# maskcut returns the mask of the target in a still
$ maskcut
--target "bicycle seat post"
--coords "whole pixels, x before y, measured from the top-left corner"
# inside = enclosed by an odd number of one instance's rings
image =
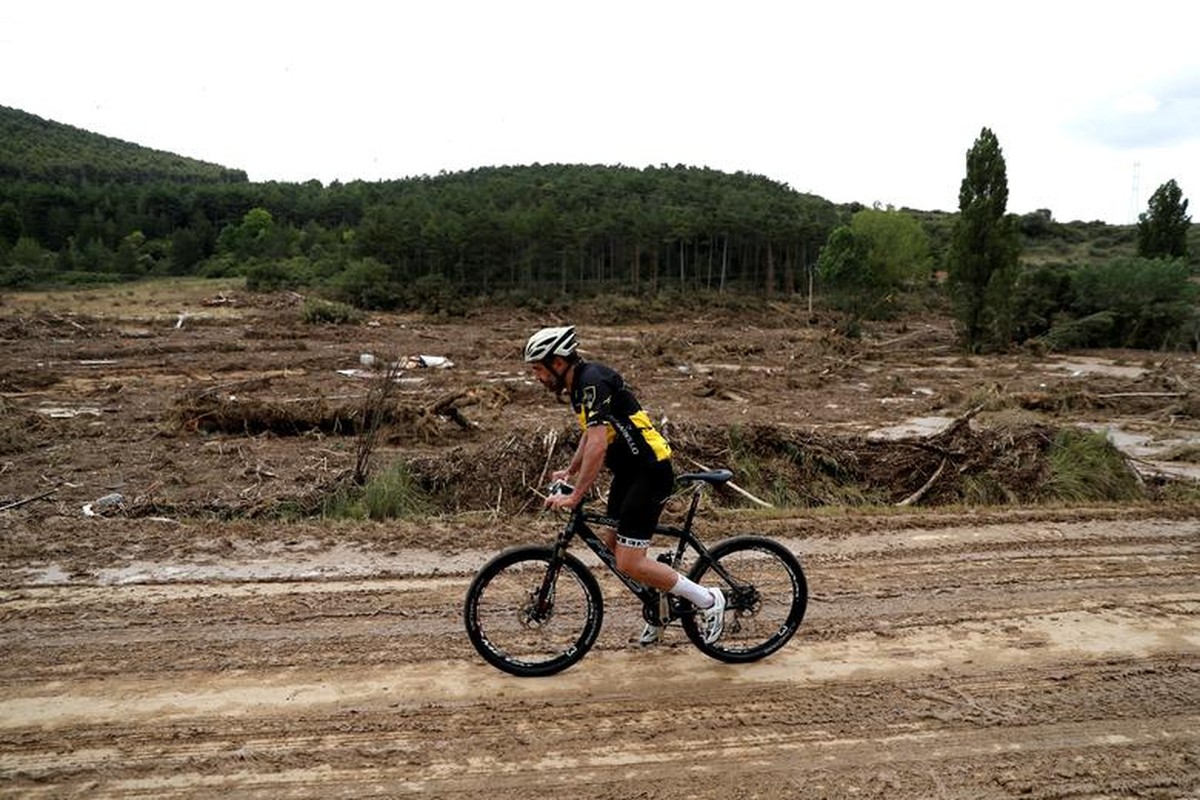
[[[693,481],[692,497],[688,511],[683,526],[685,530],[690,530],[696,513],[697,512],[704,484],[702,480]]]

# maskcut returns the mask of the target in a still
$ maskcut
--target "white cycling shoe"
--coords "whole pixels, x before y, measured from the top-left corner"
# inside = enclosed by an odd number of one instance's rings
[[[654,625],[652,623],[646,622],[640,635],[637,639],[637,644],[641,647],[647,647],[655,645],[661,640],[665,627]]]
[[[724,629],[724,615],[726,604],[726,600],[722,592],[719,588],[714,587],[710,589],[715,601],[712,606],[706,609],[701,609],[696,612],[702,639],[707,644],[711,644],[720,639]]]
[[[726,606],[726,600],[721,590],[715,587],[710,589],[714,599],[713,605],[706,609],[700,609],[696,611],[698,626],[705,644],[711,644],[720,639],[724,629],[724,614]],[[660,641],[666,626],[658,626],[648,622],[644,626],[640,635],[636,640],[639,647],[647,647],[655,645]]]

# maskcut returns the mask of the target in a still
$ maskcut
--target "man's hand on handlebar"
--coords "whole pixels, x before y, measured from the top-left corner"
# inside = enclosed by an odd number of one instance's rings
[[[548,488],[544,507],[554,510],[566,509],[573,510],[578,504],[583,495],[575,492],[573,487],[565,482],[565,471],[560,471],[564,474],[560,477],[558,472],[551,476],[555,478]]]

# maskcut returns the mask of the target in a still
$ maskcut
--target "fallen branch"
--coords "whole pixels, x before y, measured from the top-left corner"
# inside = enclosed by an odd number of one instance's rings
[[[465,430],[472,430],[472,425],[461,413],[460,406],[473,405],[478,401],[473,391],[466,390],[445,395],[427,408],[428,413],[448,418]]]
[[[767,508],[774,508],[773,505],[755,496],[739,486],[731,480],[722,484],[762,507]],[[697,467],[704,471],[710,471],[710,468],[695,459],[688,457],[688,461]]]
[[[1187,396],[1188,392],[1122,392],[1116,393],[1098,394],[1093,396],[1099,399],[1130,398],[1179,398]]]
[[[197,400],[221,393],[228,393],[232,390],[243,391],[250,391],[259,389],[268,385],[278,375],[272,374],[215,385],[195,391],[194,396]]]
[[[548,445],[546,459],[541,472],[536,482],[536,486],[540,487],[545,485],[544,481],[552,461],[552,458],[555,451],[558,439],[556,430],[551,429],[546,438]]]
[[[897,338],[886,341],[880,342],[873,344],[877,348],[884,348],[916,338],[931,332],[935,332],[937,330],[930,325],[922,329],[910,332]]]
[[[972,408],[956,419],[942,431],[932,438],[949,438],[961,428],[967,424],[975,416],[985,408],[985,404],[980,404]]]
[[[947,463],[947,459],[943,458],[938,468],[922,487],[912,494],[900,502],[896,503],[896,506],[901,507],[913,505],[921,499],[930,489],[935,483],[941,475]]]
[[[291,397],[278,399],[276,402],[280,404],[299,403],[331,402],[334,401],[355,401],[363,399],[364,395],[360,394],[346,394],[342,395],[318,395],[302,397]]]
[[[779,302],[768,302],[768,307],[780,314],[785,315],[803,323],[807,324],[808,318],[812,317],[811,308],[805,314],[792,309]]]
[[[19,500],[0,507],[0,512],[10,510],[21,506],[50,496],[54,494],[58,491],[58,487],[54,488],[38,495]]]

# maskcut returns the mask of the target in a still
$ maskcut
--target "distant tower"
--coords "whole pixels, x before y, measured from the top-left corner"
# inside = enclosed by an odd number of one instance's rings
[[[1135,161],[1133,165],[1132,186],[1130,204],[1130,224],[1136,224],[1138,217],[1140,206],[1139,194],[1140,192],[1140,162]]]

